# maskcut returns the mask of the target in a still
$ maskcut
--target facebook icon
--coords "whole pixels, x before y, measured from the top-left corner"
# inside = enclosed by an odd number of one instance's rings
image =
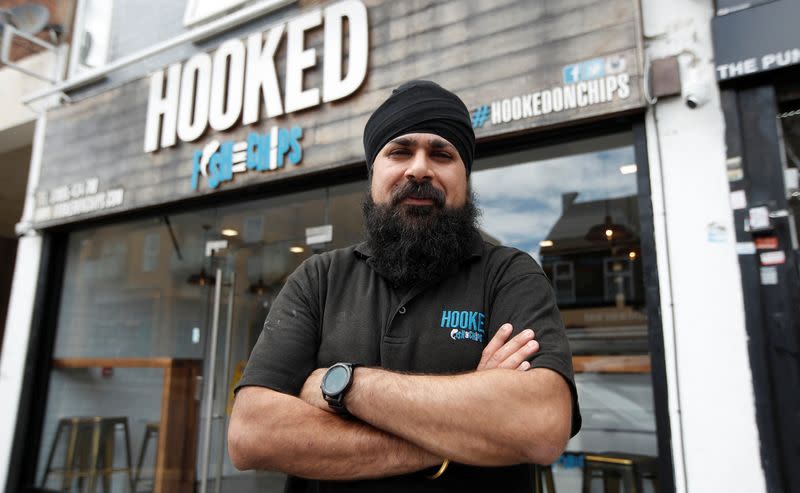
[[[580,81],[580,64],[574,64],[572,65],[568,65],[563,68],[563,80],[565,85],[573,84]]]

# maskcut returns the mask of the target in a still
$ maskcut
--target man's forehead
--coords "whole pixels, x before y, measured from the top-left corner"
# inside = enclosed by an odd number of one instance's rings
[[[453,144],[446,139],[436,134],[424,133],[414,133],[410,134],[405,134],[390,140],[387,144],[394,144],[411,147],[420,145],[429,146],[433,148],[443,148],[447,147],[456,148]]]

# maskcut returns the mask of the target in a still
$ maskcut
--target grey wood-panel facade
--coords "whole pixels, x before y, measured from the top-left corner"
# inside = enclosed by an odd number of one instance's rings
[[[486,122],[475,129],[479,141],[640,109],[646,104],[641,89],[639,0],[508,0],[414,1],[366,0],[369,23],[369,58],[366,79],[351,97],[267,120],[264,115],[255,125],[236,125],[226,133],[207,130],[199,140],[147,153],[143,149],[150,81],[148,75],[84,100],[49,111],[37,204],[37,227],[44,227],[275,181],[363,161],[362,131],[369,114],[403,81],[418,78],[433,80],[460,95],[471,111],[487,106]],[[213,190],[203,178],[197,190],[192,189],[193,154],[212,139],[242,141],[252,132],[266,133],[275,125],[286,128],[298,125],[303,129],[301,163],[273,171],[240,173]],[[532,116],[529,111],[531,99],[554,98],[554,93],[576,85],[566,81],[564,67],[592,59],[614,60],[615,71],[627,74],[629,92],[604,102]],[[57,218],[53,217],[53,191],[65,192],[63,187],[82,183],[72,197],[88,196],[92,190],[80,190],[87,182],[100,193],[123,188],[122,202],[111,207]],[[305,45],[317,48],[317,65],[306,72],[305,87],[321,87],[322,27],[309,32]],[[284,86],[286,34],[275,56],[279,85]],[[264,19],[262,30],[270,28],[270,18]],[[520,104],[529,109],[520,117]]]

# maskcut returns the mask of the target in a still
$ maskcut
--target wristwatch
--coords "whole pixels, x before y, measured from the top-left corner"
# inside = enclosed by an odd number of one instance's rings
[[[349,413],[344,403],[344,397],[346,392],[351,386],[353,379],[354,369],[360,365],[340,362],[331,366],[323,377],[322,382],[320,387],[322,392],[323,397],[328,404],[337,414],[348,415]]]

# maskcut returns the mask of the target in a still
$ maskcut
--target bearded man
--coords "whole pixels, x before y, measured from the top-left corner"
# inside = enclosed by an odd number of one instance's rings
[[[552,289],[537,262],[519,250],[484,243],[477,228],[477,211],[469,184],[475,140],[467,107],[456,95],[429,81],[411,81],[397,88],[373,114],[365,127],[364,144],[371,185],[363,204],[367,241],[362,244],[313,256],[304,262],[288,279],[271,310],[239,384],[228,433],[230,458],[238,469],[279,470],[290,475],[285,489],[290,492],[413,491],[459,492],[470,491],[533,492],[533,464],[551,464],[580,427],[571,356]]]

